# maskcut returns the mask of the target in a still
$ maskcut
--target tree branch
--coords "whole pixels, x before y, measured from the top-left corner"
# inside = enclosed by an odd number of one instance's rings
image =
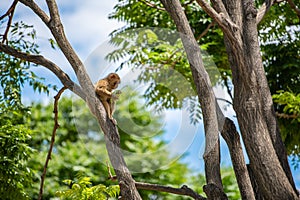
[[[141,2],[149,6],[149,7],[157,9],[157,10],[166,11],[165,8],[160,7],[152,3],[151,3],[146,0],[138,0]]]
[[[215,23],[213,20],[206,28],[196,39],[198,41],[208,33],[209,29],[215,25]]]
[[[259,24],[263,18],[270,9],[273,4],[274,4],[275,0],[266,0],[259,9],[256,17],[256,24]]]
[[[25,5],[32,9],[44,22],[50,30],[62,52],[72,67],[75,72],[81,87],[84,92],[85,96],[84,100],[86,100],[88,106],[92,114],[96,117],[98,122],[104,133],[106,145],[110,160],[114,168],[118,178],[121,193],[124,198],[134,200],[140,200],[141,198],[134,184],[134,181],[128,168],[125,161],[120,148],[120,140],[118,131],[116,127],[109,119],[101,102],[96,96],[93,84],[82,62],[71,45],[66,36],[64,30],[63,26],[60,19],[59,14],[55,0],[47,0],[47,3],[51,19],[31,0],[19,0]]]
[[[194,82],[196,86],[197,94],[202,108],[202,112],[204,121],[205,135],[205,140],[206,142],[204,155],[203,156],[205,163],[206,183],[215,183],[219,188],[223,189],[220,172],[220,153],[219,144],[218,122],[216,110],[216,100],[208,74],[204,67],[199,46],[195,38],[185,14],[179,1],[180,0],[174,0],[170,1],[166,0],[161,0],[164,6],[175,23],[180,35],[183,45],[185,49],[192,73]]]
[[[297,7],[295,4],[293,0],[287,0],[287,1],[292,9],[295,11],[299,19],[300,19],[300,9],[298,8]]]
[[[155,191],[164,192],[181,195],[189,196],[197,200],[206,200],[206,198],[200,195],[187,186],[185,185],[184,185],[180,188],[174,188],[169,186],[165,186],[156,184],[145,183],[141,182],[135,182],[135,184],[138,189],[147,190],[151,190]]]
[[[148,190],[163,192],[164,192],[181,195],[189,196],[197,200],[206,200],[206,198],[201,196],[190,188],[188,186],[184,185],[180,188],[174,188],[169,186],[165,186],[156,184],[145,183],[141,182],[135,182],[135,185],[137,189]],[[112,175],[108,162],[106,162],[108,173],[108,179],[113,181],[117,180],[117,177]]]
[[[66,73],[62,70],[54,63],[40,55],[32,55],[18,51],[15,49],[7,45],[0,43],[0,51],[8,54],[17,58],[34,63],[38,65],[44,66],[52,72],[59,78],[63,85],[79,96],[84,100],[86,99],[86,95],[83,91],[81,87],[72,81]]]
[[[236,129],[235,125],[231,119],[227,118],[226,117],[225,121],[221,134],[224,139],[226,142],[229,149],[233,167],[236,175],[236,179],[238,183],[239,188],[242,199],[253,200],[255,200],[255,196],[252,187],[250,178],[248,172],[244,157],[241,143],[239,134]]]
[[[6,40],[6,42],[8,41],[7,38],[8,33],[11,26],[12,20],[14,14],[15,8],[18,2],[18,0],[14,0],[14,1],[6,13],[0,17],[0,22],[4,17],[8,16],[9,18],[9,20],[8,20],[6,29],[3,35],[2,42],[3,44]]]
[[[51,141],[49,149],[44,166],[44,169],[42,174],[41,177],[40,189],[39,194],[38,200],[42,200],[43,190],[44,182],[46,174],[49,161],[51,158],[52,151],[54,144],[55,140],[56,132],[59,127],[58,118],[58,101],[61,95],[61,94],[68,88],[64,86],[63,88],[59,90],[58,94],[54,97],[55,101],[54,102],[54,125],[52,133]]]
[[[232,22],[228,15],[228,14],[223,4],[217,6],[215,6],[219,8],[221,12],[219,13],[205,0],[196,0],[197,2],[202,8],[211,18],[215,20],[220,27],[220,28],[224,30],[227,34],[232,35],[235,29],[241,29],[233,22]],[[234,38],[233,36],[232,38]]]
[[[36,16],[39,16],[42,21],[47,25],[50,21],[50,17],[36,4],[33,0],[18,0],[22,3],[28,7],[36,14],[38,15]]]

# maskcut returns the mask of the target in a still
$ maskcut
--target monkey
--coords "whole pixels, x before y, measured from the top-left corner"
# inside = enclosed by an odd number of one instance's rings
[[[119,75],[115,73],[109,73],[108,76],[103,79],[99,80],[95,85],[95,91],[98,96],[100,99],[106,111],[109,118],[114,124],[115,125],[117,125],[117,123],[115,119],[113,119],[113,116],[112,116],[114,112],[116,100],[118,99],[121,91],[117,91],[114,93],[113,94],[113,90],[117,88],[121,81]]]

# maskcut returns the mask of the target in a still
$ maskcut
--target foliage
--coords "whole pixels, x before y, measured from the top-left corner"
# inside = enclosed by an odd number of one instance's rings
[[[33,151],[28,145],[28,141],[30,140],[31,136],[31,132],[24,122],[25,117],[26,113],[19,110],[20,111],[14,110],[16,109],[5,108],[1,102],[0,125],[0,189],[1,199],[5,200],[12,199],[28,199],[27,195],[24,188],[31,184],[31,169],[27,167],[26,162],[30,157]]]
[[[167,31],[163,34],[157,34],[164,28],[171,32],[176,29],[174,24],[165,11],[161,10],[162,6],[159,0],[155,0],[150,2],[134,0],[127,1],[123,0],[119,0],[114,8],[114,12],[110,16],[111,19],[116,19],[127,23],[125,27],[116,30],[111,34],[113,43],[118,45],[119,49],[111,53],[108,58],[112,60],[120,60],[130,64],[129,67],[140,67],[144,70],[138,80],[152,81],[148,91],[145,94],[148,99],[150,104],[158,104],[160,109],[165,108],[177,107],[181,108],[183,103],[180,98],[175,98],[174,95],[163,86],[154,83],[148,73],[160,75],[164,74],[174,66],[194,88],[188,64],[183,52],[182,46],[176,45],[173,39]],[[286,1],[274,5],[259,25],[259,37],[261,44],[262,55],[268,81],[272,94],[279,90],[287,91],[291,90],[298,94],[300,89],[299,85],[300,79],[300,61],[299,57],[300,53],[300,35],[299,18]],[[231,82],[231,72],[229,68],[228,60],[224,45],[222,31],[214,25],[213,25],[204,36],[199,37],[212,21],[195,2],[182,0],[181,2],[195,36],[201,45],[201,49],[207,51],[210,56],[212,61],[216,64],[221,75],[219,81],[230,93],[233,90]],[[279,119],[282,135],[285,139],[288,131],[290,135],[291,140],[284,140],[289,152],[295,152],[293,141],[298,142],[299,129],[294,127],[299,127],[298,122],[287,119]],[[194,115],[200,116],[201,110],[194,106],[187,109],[193,111],[191,114],[191,122],[196,123],[200,118]],[[130,35],[130,31],[134,31],[144,32],[143,40],[138,40]],[[282,106],[277,106],[275,101],[276,111],[282,113]],[[262,5],[263,1],[255,1],[258,7]],[[295,0],[296,6],[300,0]],[[149,30],[155,33],[149,34]],[[163,48],[159,45],[156,43],[162,44]],[[127,53],[122,54],[122,50]],[[168,43],[165,41],[173,41]]]
[[[299,107],[299,99],[297,96],[300,92],[300,32],[299,19],[295,13],[286,2],[274,5],[267,16],[266,16],[261,24],[260,36],[262,43],[262,53],[267,77],[271,92],[273,95],[275,110],[278,114],[278,121],[281,134],[289,155],[292,155],[292,163],[295,167],[300,159],[297,159],[300,155],[299,145],[300,141],[299,133],[300,123],[299,118],[288,117],[288,115],[299,115],[298,109]],[[300,3],[296,0],[295,3]]]
[[[56,195],[62,199],[66,199],[87,200],[94,200],[92,199],[99,200],[105,200],[109,198],[110,197],[117,197],[119,193],[119,187],[118,185],[114,185],[107,187],[103,184],[99,184],[95,186],[91,186],[92,184],[89,177],[85,177],[79,176],[76,180],[72,181],[73,180],[64,180],[63,182],[68,185],[71,188],[66,190],[56,192]]]
[[[281,90],[283,91],[278,91],[278,93],[273,95],[273,97],[274,101],[279,108],[276,109],[282,111],[282,113],[276,113],[279,117],[279,124],[283,138],[284,141],[287,146],[288,154],[292,155],[292,164],[296,167],[300,166],[299,165],[300,157],[299,158],[300,152],[300,136],[299,132],[300,128],[300,93],[296,94],[292,92]]]
[[[222,181],[224,187],[224,191],[228,197],[228,199],[233,200],[237,200],[241,199],[238,186],[235,175],[233,168],[228,167],[224,167],[221,169],[221,173]]]
[[[34,91],[49,93],[49,88],[53,86],[49,85],[46,85],[43,83],[44,79],[37,76],[32,70],[33,65],[26,61],[15,58],[0,51],[0,64],[1,68],[0,75],[0,85],[2,90],[0,96],[0,100],[5,103],[5,105],[15,109],[19,109],[22,107],[21,96],[22,88],[27,84],[34,89]],[[27,25],[22,22],[17,22],[11,26],[10,37],[8,44],[12,47],[20,51],[28,53],[38,54],[38,45],[35,43],[36,33],[32,26]],[[2,40],[3,36],[0,36],[0,40]],[[55,86],[52,87],[55,89]]]
[[[30,114],[30,108],[23,105],[21,96],[23,88],[27,83],[35,91],[48,93],[49,85],[44,85],[42,78],[37,77],[30,67],[32,66],[29,62],[17,59],[2,52],[0,52],[0,64],[1,68],[0,75],[0,86],[1,90],[0,95],[0,143],[1,147],[0,152],[0,187],[1,199],[28,199],[29,197],[25,189],[32,184],[32,169],[26,163],[33,153],[33,149],[27,144],[30,142],[32,133],[28,125],[28,117]],[[35,43],[35,32],[31,25],[29,26],[22,22],[17,22],[11,26],[8,43],[12,48],[28,53],[38,53],[38,47]],[[3,40],[4,35],[0,35],[0,39]]]
[[[55,196],[56,191],[63,191],[67,189],[65,185],[62,184],[62,180],[68,179],[75,180],[77,172],[84,172],[84,177],[90,177],[93,181],[93,185],[111,185],[116,183],[106,179],[108,175],[106,163],[109,160],[105,148],[104,138],[95,119],[93,118],[84,102],[74,98],[61,98],[59,104],[59,122],[60,126],[57,132],[55,146],[48,166],[43,199],[49,199]],[[162,127],[160,116],[150,111],[142,104],[137,92],[132,91],[127,87],[122,93],[117,103],[117,110],[115,114],[118,123],[122,149],[129,168],[133,173],[135,180],[164,184],[171,184],[175,186],[179,186],[185,182],[188,171],[187,166],[169,155],[169,151],[162,149],[164,142],[158,142],[154,139],[159,137],[164,133]],[[31,144],[38,152],[34,154],[28,165],[35,170],[35,183],[27,189],[32,199],[36,199],[39,185],[39,180],[50,141],[50,137],[53,124],[52,113],[53,107],[51,103],[46,105],[38,104],[32,104],[32,113],[30,123],[34,132]],[[182,198],[167,194],[148,191],[140,191],[143,198],[147,199],[151,196],[155,196],[159,199],[182,199]]]

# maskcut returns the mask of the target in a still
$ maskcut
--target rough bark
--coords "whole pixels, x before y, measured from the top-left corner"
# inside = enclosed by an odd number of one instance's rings
[[[240,138],[239,134],[236,129],[234,124],[230,119],[226,118],[224,124],[223,129],[221,133],[227,144],[230,152],[232,163],[234,169],[240,192],[242,199],[247,200],[255,200],[255,196],[254,193],[248,172],[245,161],[243,153],[242,146],[240,142]]]
[[[277,128],[275,116],[273,112],[271,95],[267,83],[261,59],[257,33],[257,11],[252,0],[242,1],[232,1],[222,0],[224,2],[214,1],[214,8],[219,12],[226,12],[223,16],[229,16],[231,22],[235,25],[230,29],[224,29],[224,24],[219,24],[224,33],[225,39],[225,43],[233,76],[233,83],[235,87],[234,96],[234,105],[246,149],[253,169],[253,173],[257,184],[266,199],[297,199],[294,185],[288,164],[286,158],[286,154]],[[224,3],[226,10],[222,9],[223,2]]]
[[[120,149],[120,140],[117,128],[111,122],[107,117],[105,110],[99,99],[96,97],[93,85],[88,75],[82,62],[72,47],[65,35],[62,23],[61,22],[57,6],[55,0],[46,0],[50,15],[50,17],[32,0],[19,0],[25,5],[29,7],[32,11],[36,13],[47,26],[51,32],[61,50],[71,65],[77,76],[80,86],[69,84],[72,83],[66,74],[58,67],[53,63],[45,59],[41,56],[36,55],[34,56],[14,51],[1,43],[0,50],[25,60],[39,64],[46,67],[56,74],[61,81],[62,79],[63,84],[73,91],[78,91],[77,94],[86,101],[91,111],[97,119],[105,135],[107,148],[111,162],[115,170],[120,186],[122,198],[133,200],[139,200],[141,198],[135,186],[135,183],[127,167]]]
[[[164,0],[160,0],[168,12],[175,23],[178,30],[189,61],[199,99],[202,109],[206,139],[206,144],[204,156],[206,180],[208,185],[213,185],[217,188],[221,195],[214,196],[213,199],[223,199],[225,195],[223,189],[220,173],[220,153],[219,144],[218,123],[216,111],[216,102],[209,77],[204,67],[202,60],[199,46],[196,41],[190,27],[187,19],[179,1],[177,0],[170,1]]]

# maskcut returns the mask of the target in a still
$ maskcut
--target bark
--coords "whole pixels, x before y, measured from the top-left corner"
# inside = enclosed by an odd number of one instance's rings
[[[273,109],[272,101],[269,89],[267,83],[261,59],[257,33],[257,11],[252,0],[242,1],[244,2],[223,0],[223,2],[218,1],[214,1],[214,8],[219,12],[226,12],[223,16],[229,16],[231,22],[235,25],[230,29],[223,29],[224,23],[220,26],[224,33],[225,39],[225,43],[233,75],[234,93],[234,105],[244,142],[250,161],[253,170],[253,174],[263,196],[267,199],[297,199],[297,196],[287,160],[287,156],[284,150],[284,147],[280,137]],[[224,3],[226,10],[222,10],[222,6],[218,5]]]
[[[205,152],[203,156],[205,163],[205,170],[206,178],[208,186],[214,186],[219,191],[218,195],[213,196],[212,199],[222,199],[227,198],[223,191],[223,189],[220,172],[220,153],[219,144],[218,123],[216,109],[216,102],[209,77],[204,67],[202,60],[199,46],[196,41],[180,3],[178,0],[169,1],[165,0],[160,0],[168,12],[175,23],[180,34],[180,36],[188,58],[193,76],[197,91],[202,110],[206,139],[206,143]]]
[[[242,199],[247,200],[254,200],[256,199],[254,193],[246,165],[243,153],[242,146],[240,142],[240,138],[239,134],[236,129],[234,124],[230,119],[226,118],[225,121],[223,129],[221,133],[227,144],[229,148],[231,157],[232,163],[235,173],[239,188]]]
[[[80,86],[69,84],[73,83],[70,79],[58,66],[39,55],[30,55],[16,51],[3,44],[0,45],[0,50],[14,56],[16,56],[22,59],[39,64],[46,67],[56,74],[59,79],[62,80],[63,84],[73,91],[77,91],[77,94],[86,101],[91,111],[95,116],[105,135],[106,141],[106,146],[109,153],[109,157],[117,175],[121,191],[122,198],[132,200],[141,199],[141,198],[135,186],[135,182],[132,177],[127,167],[120,149],[120,140],[117,128],[108,118],[104,108],[100,101],[96,96],[93,85],[88,75],[82,62],[74,50],[66,37],[60,18],[57,6],[55,0],[46,0],[49,11],[50,17],[32,0],[20,0],[23,4],[27,6],[40,17],[42,21],[46,24],[54,37],[61,50],[71,65],[77,76]]]

